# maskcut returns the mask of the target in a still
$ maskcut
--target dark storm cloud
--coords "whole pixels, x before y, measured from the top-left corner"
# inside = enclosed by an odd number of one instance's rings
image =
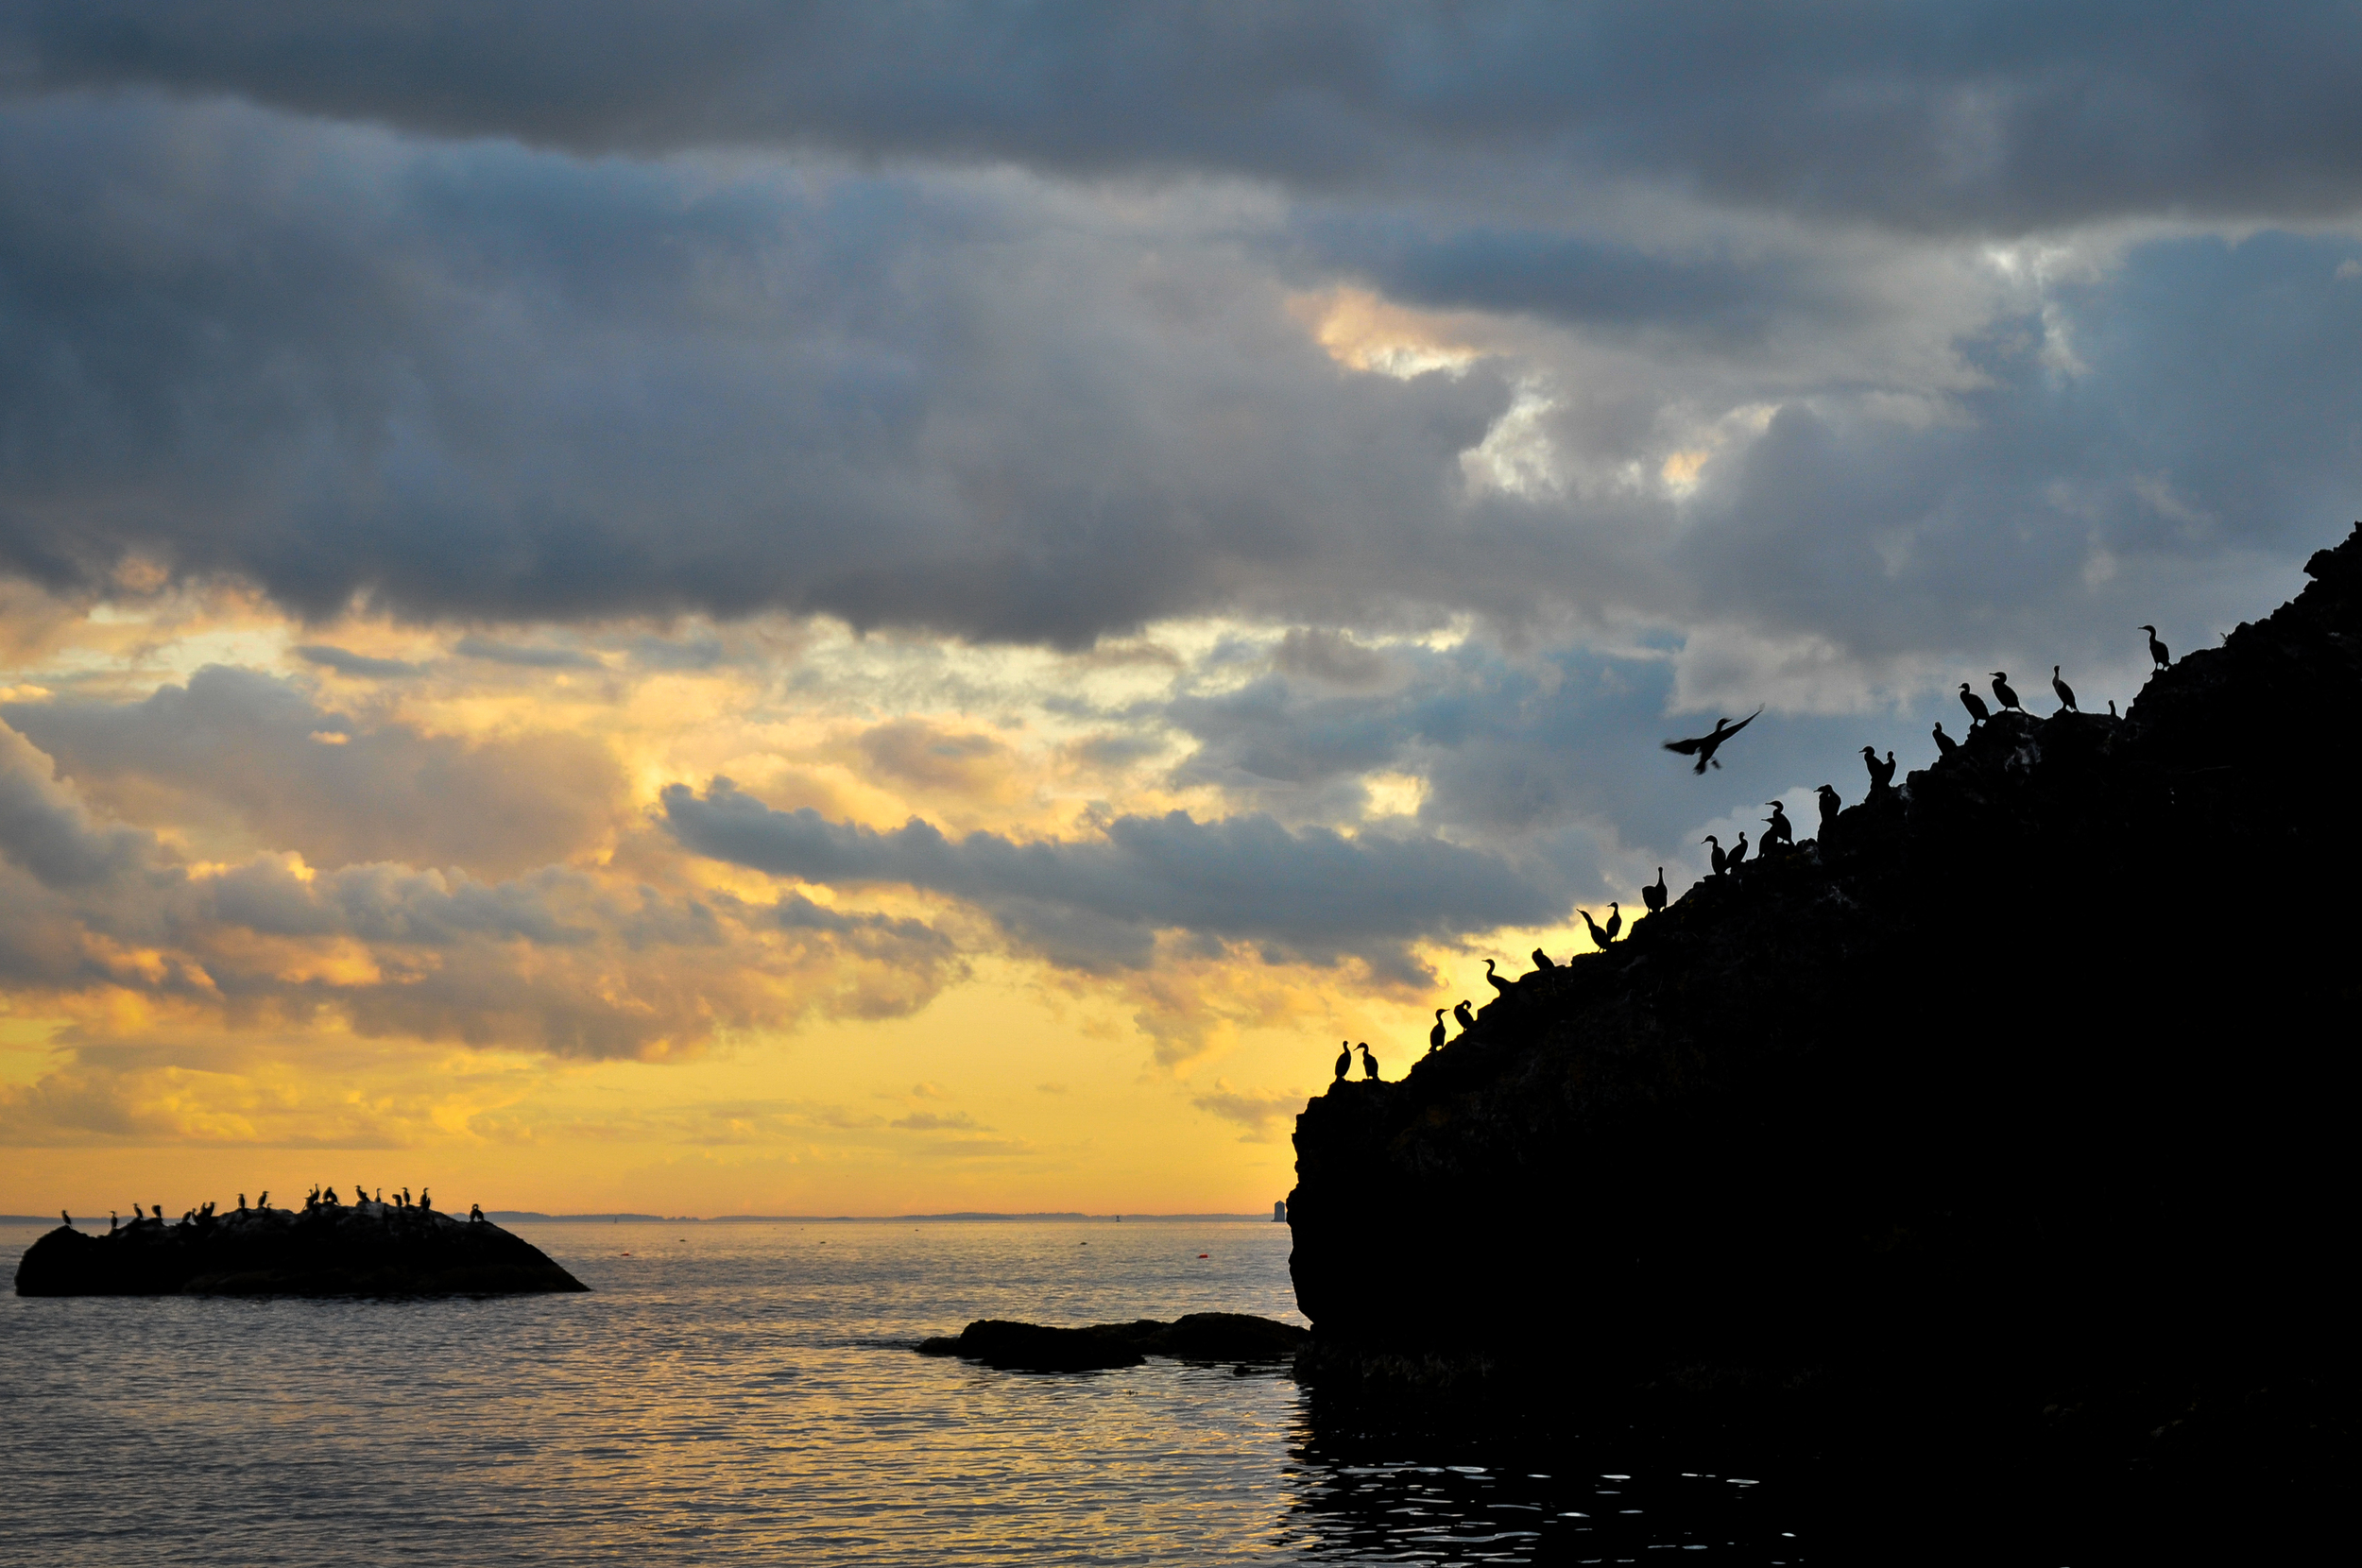
[[[304,660],[350,677],[370,679],[403,679],[419,673],[420,666],[409,662],[360,655],[333,645],[305,644],[293,647],[292,652]]]
[[[2285,4],[2239,11],[2194,3],[1832,5],[1746,9],[1703,0],[1636,4],[1368,5],[1343,0],[1262,4],[920,3],[766,7],[723,0],[649,8],[579,0],[358,8],[268,0],[195,8],[48,0],[12,7],[0,49],[9,77],[25,87],[156,85],[461,136],[505,136],[599,152],[752,144],[1020,163],[1055,171],[1226,170],[1309,185],[1488,183],[1496,178],[1643,177],[1728,201],[1932,227],[2014,230],[2147,211],[2251,214],[2346,212],[2362,193],[2362,25],[2349,4]]]
[[[1157,931],[1177,929],[1210,939],[1258,944],[1270,954],[1326,960],[1351,953],[1399,969],[1405,943],[1561,918],[1569,902],[1552,867],[1518,869],[1498,857],[1430,838],[1346,837],[1320,827],[1292,832],[1263,816],[1201,823],[1182,813],[1115,819],[1100,840],[1019,843],[984,831],[953,840],[916,817],[890,832],[828,820],[812,809],[779,812],[716,777],[702,795],[677,783],[661,793],[664,823],[682,844],[701,855],[823,884],[896,883],[952,895],[984,907],[1020,938],[1061,962],[1089,966],[1142,963]]]

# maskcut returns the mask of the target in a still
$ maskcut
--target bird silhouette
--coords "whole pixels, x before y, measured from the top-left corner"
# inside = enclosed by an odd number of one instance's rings
[[[1643,885],[1642,893],[1645,907],[1652,913],[1662,912],[1666,906],[1668,892],[1664,879],[1664,870],[1659,866],[1656,880],[1653,884]]]
[[[2114,719],[2119,717],[2114,700],[2110,698],[2109,703],[2109,713],[2111,718]]]
[[[1749,850],[1747,835],[1742,830],[1736,844],[1727,856],[1727,864],[1734,872],[1747,857]]]
[[[1816,794],[1820,812],[1821,833],[1824,839],[1842,810],[1840,797],[1832,785],[1824,784],[1817,788]]]
[[[1946,734],[1940,721],[1936,721],[1933,730],[1933,738],[1938,748],[1940,758],[1951,758],[1959,753],[1958,743]]]
[[[2014,691],[2009,685],[2006,672],[1993,672],[1992,688],[2004,711],[2025,712]]]
[[[1713,873],[1719,877],[1726,874],[1729,864],[1729,857],[1715,835],[1708,835],[1700,842],[1713,846],[1711,851],[1710,861]]]
[[[2051,683],[2064,711],[2078,711],[2075,696],[2071,687],[2062,678],[2059,666],[2055,664]]]
[[[1364,1077],[1366,1081],[1377,1081],[1379,1077],[1379,1065],[1366,1043],[1361,1043],[1358,1048],[1361,1053]]]
[[[73,1224],[70,1214],[61,1208],[61,1221],[64,1226],[70,1228]]]
[[[431,1200],[428,1189],[422,1186],[418,1197],[417,1205],[420,1211],[431,1213],[432,1209]]]
[[[1353,1064],[1353,1054],[1350,1043],[1341,1042],[1342,1049],[1335,1066],[1335,1076],[1337,1081],[1342,1082],[1347,1078]]]
[[[1765,803],[1772,809],[1772,816],[1766,820],[1768,830],[1762,844],[1767,850],[1775,844],[1793,845],[1791,824],[1786,815],[1783,802],[1775,800]]]
[[[1453,1016],[1460,1025],[1463,1031],[1473,1029],[1476,1020],[1470,1011],[1470,1003],[1468,999],[1463,999],[1452,1008]]]
[[[1972,728],[1988,721],[1991,715],[1984,702],[1973,692],[1969,683],[1961,682],[1959,689],[1960,699],[1970,715]]]
[[[1891,751],[1882,764],[1874,748],[1866,745],[1861,750],[1871,779],[1871,793],[1880,794],[1891,787],[1891,781],[1897,765]]]
[[[1714,729],[1704,736],[1663,742],[1664,749],[1683,755],[1696,755],[1698,759],[1693,772],[1702,775],[1710,765],[1720,769],[1720,765],[1714,756],[1719,747],[1749,724],[1763,709],[1759,707],[1755,713],[1733,725],[1726,717],[1718,718]]]
[[[1433,1010],[1436,1020],[1429,1035],[1429,1054],[1443,1048],[1446,1036],[1446,1028],[1442,1019],[1446,1009],[1439,1008]]]
[[[1503,997],[1509,996],[1514,988],[1515,982],[1502,977],[1496,972],[1496,961],[1489,958],[1485,961],[1486,968],[1486,979]]]
[[[1531,955],[1537,971],[1555,969],[1556,965],[1542,947],[1537,946]]]
[[[2170,656],[2166,647],[2158,637],[2154,625],[2144,625],[2140,628],[2148,633],[2148,648],[2156,667],[2162,669],[2170,665]]]
[[[1614,939],[1614,933],[1603,929],[1593,920],[1587,911],[1578,910],[1582,916],[1597,947],[1602,949],[1608,946]]]
[[[1622,928],[1623,922],[1620,913],[1620,905],[1618,901],[1611,901],[1611,913],[1605,929],[1611,941],[1616,937]]]

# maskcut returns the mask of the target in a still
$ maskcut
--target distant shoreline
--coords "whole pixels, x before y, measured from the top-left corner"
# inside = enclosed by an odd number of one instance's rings
[[[1270,1215],[1258,1213],[1125,1214],[1087,1214],[1076,1212],[1011,1213],[969,1212],[873,1216],[830,1215],[724,1215],[711,1218],[628,1213],[547,1214],[540,1211],[485,1211],[485,1218],[496,1223],[651,1223],[671,1224],[785,1223],[1020,1222],[1164,1223],[1275,1222]],[[0,1215],[0,1224],[49,1225],[48,1217],[26,1215]],[[77,1220],[77,1228],[91,1224],[90,1220]]]

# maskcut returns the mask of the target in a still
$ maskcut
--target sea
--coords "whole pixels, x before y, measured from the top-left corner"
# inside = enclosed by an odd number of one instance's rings
[[[689,1564],[1656,1563],[1669,1552],[1741,1564],[1814,1561],[1802,1506],[1772,1478],[1620,1445],[1615,1432],[1487,1432],[1331,1409],[1280,1367],[1174,1363],[1077,1374],[1011,1373],[915,1354],[916,1341],[987,1317],[1067,1325],[1233,1310],[1300,1322],[1288,1276],[1289,1227],[1266,1221],[933,1221],[513,1223],[591,1289],[580,1295],[421,1300],[0,1299],[0,1563],[76,1565]],[[9,1273],[42,1226],[0,1226],[0,1263]]]

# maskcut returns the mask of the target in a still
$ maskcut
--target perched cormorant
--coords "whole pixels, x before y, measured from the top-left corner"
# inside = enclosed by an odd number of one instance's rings
[[[1353,1064],[1352,1045],[1348,1042],[1341,1042],[1341,1053],[1335,1065],[1335,1079],[1341,1082],[1347,1078]]]
[[[1614,938],[1614,933],[1603,929],[1592,919],[1587,911],[1578,910],[1582,916],[1597,947],[1603,950],[1611,944]]]
[[[1652,912],[1661,912],[1666,906],[1668,892],[1664,879],[1664,870],[1660,865],[1655,883],[1645,885],[1641,891],[1646,908]]]
[[[257,1207],[260,1211],[267,1212],[269,1208],[269,1192],[265,1190],[258,1197]]]
[[[1361,1051],[1364,1075],[1365,1081],[1378,1081],[1379,1077],[1378,1064],[1366,1043],[1361,1043],[1358,1048]]]
[[[110,1234],[113,1234],[117,1230],[118,1220],[118,1212],[110,1210]]]
[[[1452,1012],[1455,1019],[1464,1031],[1473,1029],[1476,1020],[1469,1010],[1470,1004],[1469,999],[1463,999],[1453,1007]]]
[[[1730,861],[1726,851],[1720,845],[1718,838],[1714,835],[1708,835],[1700,842],[1712,846],[1710,860],[1713,874],[1719,877],[1724,875],[1728,869]]]
[[[2006,672],[1993,672],[1992,688],[2004,711],[2013,710],[2021,713],[2025,712],[2014,691],[2009,685]]]
[[[1767,850],[1774,844],[1785,844],[1792,846],[1793,843],[1791,825],[1786,815],[1783,802],[1775,800],[1766,803],[1772,811],[1772,816],[1766,820],[1768,830],[1762,845]]]
[[[1940,758],[1949,758],[1957,755],[1959,750],[1958,743],[1946,734],[1940,721],[1936,721],[1933,730],[1933,738],[1938,748]]]
[[[1489,958],[1485,961],[1486,968],[1486,979],[1501,996],[1506,997],[1512,993],[1515,983],[1496,973],[1496,961]]]
[[[2159,639],[2154,625],[2144,625],[2140,628],[2148,633],[2148,647],[2156,667],[2161,669],[2169,666],[2170,659],[2167,648]]]
[[[1991,715],[1984,702],[1973,692],[1969,683],[1962,682],[1959,689],[1960,699],[1970,715],[1972,727],[1988,721]]]
[[[419,1191],[417,1202],[418,1208],[423,1212],[433,1213],[429,1190],[422,1186]]]
[[[238,1210],[241,1214],[247,1212],[248,1206],[245,1193],[239,1193]]]
[[[70,1213],[61,1209],[61,1221],[67,1227],[72,1227],[73,1223]]]
[[[2119,718],[2114,700],[2111,699],[2109,702],[2109,712],[2112,719]]]
[[[1702,775],[1710,764],[1718,769],[1720,765],[1715,758],[1715,753],[1720,745],[1751,723],[1763,709],[1759,707],[1756,712],[1734,725],[1726,717],[1719,718],[1712,731],[1704,736],[1663,742],[1664,749],[1684,755],[1696,755],[1698,759],[1693,772]]]
[[[1825,839],[1842,809],[1840,797],[1832,785],[1824,784],[1817,788],[1816,792],[1820,814],[1820,833]]]
[[[1557,966],[1542,947],[1537,946],[1531,955],[1537,971],[1553,969]]]
[[[486,1221],[480,1204],[471,1203],[470,1223],[480,1223]]]
[[[1871,793],[1875,795],[1891,788],[1893,775],[1897,766],[1891,751],[1882,764],[1874,748],[1866,745],[1861,750],[1871,779]]]
[[[1611,900],[1611,914],[1605,929],[1611,941],[1617,935],[1622,927],[1619,902]]]
[[[2053,677],[2051,683],[2064,711],[2078,711],[2075,696],[2071,687],[2062,678],[2059,665],[2054,664]]]
[[[332,1186],[325,1189],[322,1196],[322,1202],[326,1205],[336,1205],[339,1202],[335,1190]]]
[[[1445,1042],[1447,1031],[1442,1019],[1446,1009],[1439,1008],[1433,1010],[1436,1020],[1429,1036],[1429,1054],[1439,1050]]]
[[[1747,857],[1749,850],[1747,836],[1743,831],[1739,834],[1737,844],[1727,855],[1727,866],[1734,871]]]

